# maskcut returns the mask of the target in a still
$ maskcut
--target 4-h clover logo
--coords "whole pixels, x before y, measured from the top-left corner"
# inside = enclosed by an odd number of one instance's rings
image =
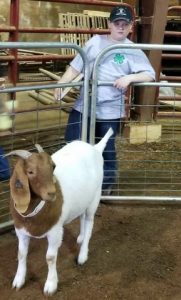
[[[117,53],[114,57],[114,62],[117,64],[122,64],[125,59],[124,55],[118,54]]]

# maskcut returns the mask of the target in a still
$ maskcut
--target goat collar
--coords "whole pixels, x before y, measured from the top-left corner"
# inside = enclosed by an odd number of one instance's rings
[[[45,201],[43,200],[41,200],[37,206],[36,206],[32,212],[27,215],[24,215],[19,212],[18,211],[15,206],[14,204],[14,207],[15,209],[18,213],[20,215],[24,218],[36,216],[41,210],[44,206],[45,205]]]

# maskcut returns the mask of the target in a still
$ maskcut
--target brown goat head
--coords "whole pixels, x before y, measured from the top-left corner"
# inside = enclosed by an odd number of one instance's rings
[[[39,153],[34,153],[25,159],[19,158],[16,164],[12,175],[10,181],[11,195],[14,202],[16,206],[16,208],[20,213],[24,213],[28,207],[33,194],[39,197],[43,200],[51,201],[55,200],[56,192],[56,181],[53,175],[54,164],[50,156],[45,152]]]

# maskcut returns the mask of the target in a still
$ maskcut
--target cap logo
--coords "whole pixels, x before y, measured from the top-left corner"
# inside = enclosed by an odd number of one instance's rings
[[[123,8],[119,8],[119,12],[116,13],[116,15],[126,15],[126,10]]]

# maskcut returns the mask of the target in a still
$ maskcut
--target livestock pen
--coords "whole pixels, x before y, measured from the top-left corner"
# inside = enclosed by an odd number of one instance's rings
[[[180,108],[180,82],[169,83],[158,82],[151,83],[149,88],[172,87],[173,101],[154,102],[151,106],[156,113],[153,122],[133,120],[130,115],[141,105],[134,100],[134,90],[136,86],[132,87],[130,94],[127,100],[127,116],[124,122],[123,131],[117,138],[118,173],[112,195],[101,198],[105,201],[100,206],[96,216],[94,232],[90,247],[91,257],[87,265],[80,268],[72,265],[77,252],[75,245],[75,239],[78,226],[76,222],[66,227],[64,243],[61,252],[61,261],[58,260],[58,269],[63,277],[57,293],[52,299],[70,299],[73,293],[73,299],[120,299],[137,300],[154,299],[175,300],[181,297],[180,277],[181,263],[181,215],[180,208],[181,174],[180,143],[181,131]],[[40,143],[49,154],[64,145],[64,132],[71,103],[60,108],[62,103],[51,104],[45,105],[29,97],[28,90],[52,90],[58,85],[54,84],[38,86],[33,85],[20,87],[6,88],[1,94],[16,91],[17,97],[11,110],[6,113],[12,120],[12,126],[7,132],[1,131],[1,144],[6,151],[20,149],[34,150],[34,143]],[[16,240],[12,231],[1,236],[0,254],[3,258],[0,264],[0,289],[3,299],[44,299],[37,285],[42,286],[46,270],[42,258],[44,242],[37,248],[37,244],[34,240],[30,248],[30,268],[28,276],[29,285],[17,293],[11,289],[11,283],[16,265]],[[8,229],[11,224],[11,218],[9,214],[9,181],[0,182],[1,188],[1,228]],[[91,138],[90,142],[94,143],[94,106],[92,106],[92,114],[90,134]],[[94,78],[91,95],[95,97],[97,84],[113,84],[99,82]],[[87,124],[84,125],[82,138],[86,140],[87,130]],[[148,98],[146,104],[141,104],[143,109],[150,107]],[[64,85],[80,86],[84,82]],[[180,51],[181,46],[173,47],[174,51]],[[143,129],[142,134],[136,132],[138,127]],[[157,45],[152,48],[163,48],[168,46]],[[22,48],[24,44],[19,43],[15,46]],[[3,43],[2,48],[12,45]],[[145,44],[145,49],[153,46]],[[167,205],[167,200],[171,201],[172,205]],[[85,94],[90,90],[87,86]],[[13,167],[13,159],[10,166]],[[41,47],[45,47],[44,42]],[[156,201],[158,205],[153,205]],[[154,131],[154,135],[150,134]]]
[[[180,89],[181,83],[177,82],[168,83],[164,82],[134,84],[126,100],[126,118],[121,121],[123,124],[121,133],[117,138],[118,168],[115,185],[113,187],[111,197],[104,196],[104,199],[125,200],[163,200],[180,201],[180,161],[179,157],[180,153],[180,117]],[[1,125],[6,117],[10,118],[11,122],[11,128],[7,131],[1,130],[1,145],[6,151],[20,148],[33,149],[35,143],[39,143],[46,149],[51,152],[65,144],[64,137],[64,132],[69,112],[73,104],[74,98],[69,99],[64,99],[58,103],[53,100],[53,89],[58,85],[53,81],[51,84],[35,85],[29,83],[18,87],[11,87],[1,90],[1,95],[16,92],[18,100],[6,101],[11,103],[9,110],[1,115]],[[82,138],[85,142],[90,135],[90,143],[94,143],[96,99],[97,87],[100,85],[112,85],[112,82],[98,82],[98,65],[102,56],[113,48],[126,48],[126,46],[120,44],[104,50],[98,57],[94,66],[92,84],[88,82],[88,67],[85,56],[85,70],[84,81],[79,81],[66,84],[62,84],[64,88],[71,87],[75,87],[77,96],[77,88],[84,84],[84,93],[85,97],[82,132]],[[136,102],[134,98],[134,87],[146,87],[149,89],[171,89],[173,98],[173,101],[164,100],[164,94],[161,100],[151,104],[148,97],[144,103]],[[82,53],[80,48],[73,45],[75,44],[49,43],[2,43],[0,48],[35,48],[48,47],[74,48]],[[10,220],[8,209],[8,181],[1,182],[1,208],[0,218],[1,227],[4,227]],[[135,44],[128,47],[135,48],[176,51],[180,52],[180,46],[160,45]],[[143,111],[150,109],[154,112],[152,121],[140,120],[133,120],[130,115],[138,109]],[[89,131],[88,120],[89,100],[91,97],[90,133]],[[167,119],[167,111],[170,110],[171,118]]]

